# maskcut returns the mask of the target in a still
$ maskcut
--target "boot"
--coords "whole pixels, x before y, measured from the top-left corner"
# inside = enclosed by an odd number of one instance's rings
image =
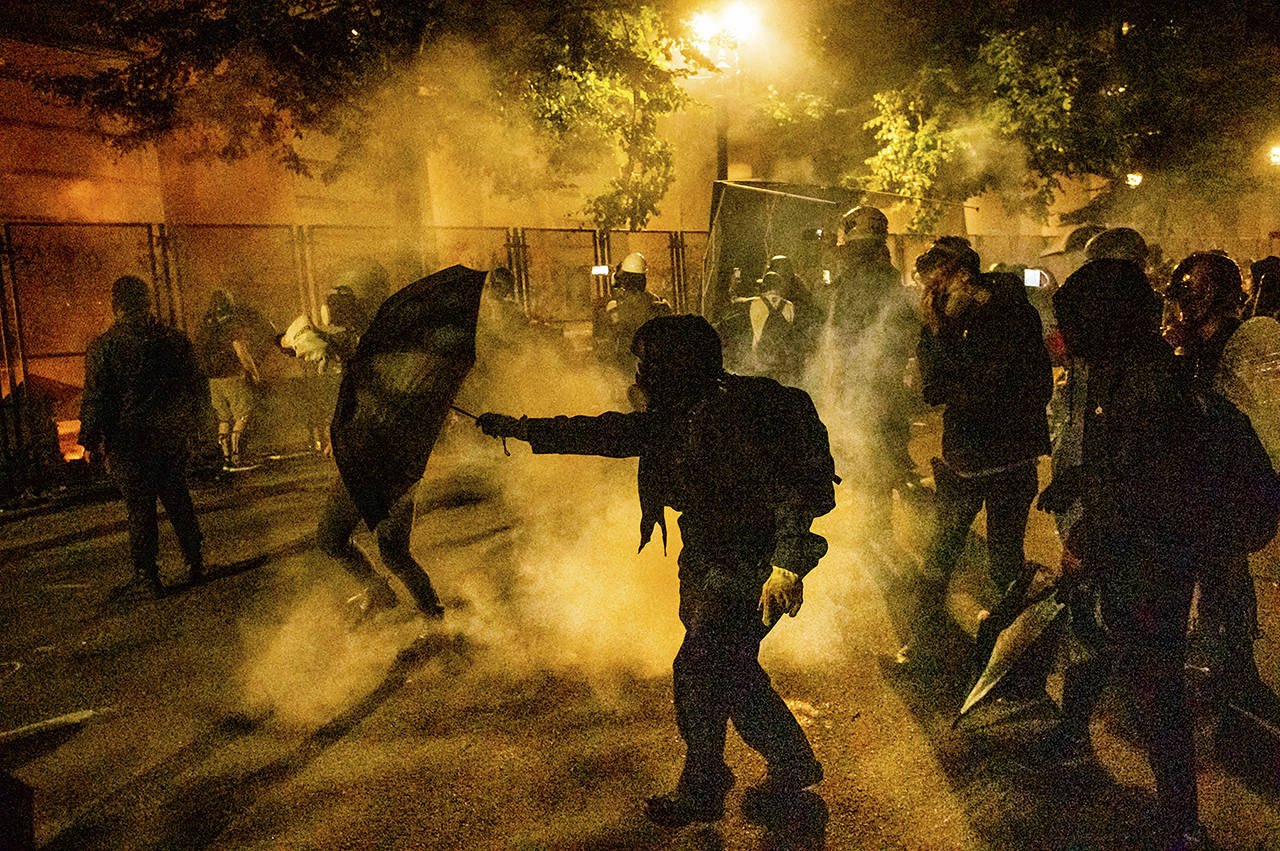
[[[770,766],[763,780],[745,791],[741,807],[744,816],[753,823],[769,824],[777,821],[793,809],[805,789],[821,781],[824,775],[821,764],[815,759],[801,766]]]
[[[672,792],[651,797],[646,800],[646,815],[653,823],[670,828],[680,828],[695,822],[713,822],[723,818],[725,796],[734,783],[734,777],[727,767],[709,777],[692,772],[686,767],[676,788]]]

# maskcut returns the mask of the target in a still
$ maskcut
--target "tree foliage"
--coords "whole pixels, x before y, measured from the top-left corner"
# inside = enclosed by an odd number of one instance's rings
[[[671,182],[670,149],[657,136],[657,120],[682,105],[681,69],[668,15],[660,9],[631,3],[581,0],[539,4],[517,0],[142,0],[86,0],[83,24],[120,51],[105,69],[37,80],[42,89],[86,107],[113,144],[127,151],[183,132],[202,154],[232,161],[265,150],[297,172],[333,177],[354,162],[395,158],[426,143],[451,143],[464,153],[473,134],[519,130],[521,144],[532,144],[545,168],[527,169],[487,161],[495,186],[515,195],[539,184],[564,185],[615,155],[621,171],[604,194],[588,203],[600,226],[643,225]],[[336,141],[336,155],[321,164],[306,158],[302,139],[314,134]]]
[[[1174,4],[1056,0],[937,3],[932,0],[874,0],[885,17],[900,24],[883,53],[878,90],[847,93],[843,105],[847,112],[862,98],[873,107],[864,129],[874,135],[875,151],[862,157],[852,143],[840,179],[847,184],[930,197],[960,197],[994,189],[1010,207],[1043,214],[1068,176],[1100,175],[1108,186],[1074,218],[1159,219],[1189,196],[1207,204],[1226,204],[1259,185],[1259,159],[1280,134],[1280,6],[1265,0],[1187,0]],[[822,42],[844,51],[827,53],[829,68],[866,68],[866,58],[847,50],[848,44],[880,43],[842,30],[844,0],[831,0],[831,14],[822,16]],[[912,227],[928,229],[938,209],[926,203],[920,207]],[[1123,178],[1132,171],[1145,174],[1142,192],[1131,191]]]

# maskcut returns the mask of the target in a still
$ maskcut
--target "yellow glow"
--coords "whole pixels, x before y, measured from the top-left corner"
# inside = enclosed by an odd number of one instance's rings
[[[737,2],[726,8],[723,14],[721,23],[725,33],[737,42],[748,42],[753,40],[760,34],[761,28],[760,16],[756,9],[742,2]]]
[[[732,47],[740,43],[749,42],[757,38],[762,33],[762,25],[759,13],[755,8],[744,2],[736,2],[724,7],[720,12],[706,11],[696,14],[688,23],[696,41],[705,47],[713,42],[719,42],[723,46]]]
[[[1270,154],[1270,161],[1274,164],[1280,164],[1280,146],[1271,147]]]
[[[707,12],[700,12],[689,23],[696,40],[700,42],[705,42],[710,40],[718,34],[720,27],[715,15]]]
[[[1129,187],[1134,188],[1138,187],[1143,182],[1143,174],[1134,172],[1136,173],[1128,173],[1126,177],[1126,182]]]

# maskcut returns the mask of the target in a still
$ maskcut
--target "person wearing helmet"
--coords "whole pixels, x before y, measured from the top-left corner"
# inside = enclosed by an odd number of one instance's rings
[[[1066,236],[1059,247],[1041,254],[1041,265],[1058,281],[1063,281],[1086,261],[1086,248],[1089,241],[1107,229],[1104,225],[1090,223],[1075,227]]]
[[[834,508],[834,468],[824,427],[807,393],[764,377],[738,377],[723,371],[721,344],[712,326],[701,316],[681,315],[653,318],[638,329],[631,348],[638,359],[635,396],[642,402],[640,411],[530,420],[486,412],[477,423],[486,435],[528,440],[534,452],[638,458],[642,549],[658,526],[666,543],[665,508],[680,512],[679,614],[687,632],[673,665],[676,721],[686,748],[685,766],[674,792],[648,799],[647,814],[656,823],[672,827],[720,819],[733,776],[723,757],[729,719],[745,742],[766,758],[767,776],[744,800],[744,810],[764,815],[795,802],[801,790],[821,780],[824,773],[804,733],[758,662],[759,643],[784,612],[794,617],[803,602],[803,579],[826,551],[826,541],[809,531],[812,519]]]
[[[1128,686],[1146,741],[1159,810],[1157,823],[1168,841],[1154,847],[1184,848],[1200,834],[1192,721],[1185,691],[1185,638],[1195,574],[1195,533],[1179,522],[1181,489],[1176,476],[1185,466],[1179,457],[1192,430],[1190,388],[1175,365],[1172,349],[1160,337],[1156,296],[1144,274],[1130,261],[1097,259],[1073,273],[1053,297],[1055,314],[1070,353],[1085,360],[1089,373],[1081,464],[1060,482],[1058,470],[1044,495],[1056,487],[1064,501],[1080,500],[1081,516],[1071,529],[1066,551],[1079,557],[1063,561],[1064,574],[1074,581],[1086,578],[1098,587],[1107,634],[1088,684],[1081,680],[1064,682],[1064,720],[1052,738],[1072,737],[1076,751],[1087,747],[1089,714],[1110,669]]]
[[[887,217],[876,207],[861,205],[844,214],[837,232],[835,283],[827,309],[823,377],[826,392],[833,394],[832,405],[842,413],[851,427],[836,439],[838,455],[857,459],[860,475],[852,484],[869,508],[869,520],[864,524],[869,541],[879,539],[891,523],[892,490],[916,486],[919,479],[908,450],[913,403],[903,381],[920,325],[898,271],[889,261]]]
[[[638,328],[646,321],[657,316],[670,315],[673,310],[665,300],[647,291],[647,263],[642,253],[632,252],[625,257],[614,271],[612,291],[596,304],[593,321],[593,341],[596,353],[602,360],[629,371],[631,357],[628,348]]]
[[[1247,403],[1257,395],[1275,396],[1274,359],[1280,355],[1271,345],[1258,352],[1259,330],[1265,330],[1265,320],[1259,319],[1244,323],[1241,317],[1244,294],[1240,269],[1230,258],[1215,253],[1197,252],[1184,259],[1175,269],[1168,291],[1180,317],[1166,331],[1166,338],[1175,346],[1183,372],[1200,393],[1227,392],[1253,421],[1255,432],[1269,440],[1276,430],[1274,411]],[[1231,702],[1280,727],[1280,699],[1262,681],[1252,649],[1258,634],[1256,591],[1245,550],[1222,556],[1218,563],[1200,566],[1201,581],[1196,633],[1209,644],[1214,690],[1220,710]],[[1248,393],[1230,393],[1232,389],[1253,385]]]

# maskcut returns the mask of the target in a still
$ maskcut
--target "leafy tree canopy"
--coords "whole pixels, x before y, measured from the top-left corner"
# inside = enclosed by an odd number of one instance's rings
[[[607,191],[587,204],[600,227],[642,227],[672,180],[670,147],[657,138],[656,121],[686,102],[679,82],[688,67],[678,53],[678,24],[666,9],[623,2],[488,0],[85,0],[81,25],[120,52],[103,69],[36,80],[44,90],[86,107],[113,144],[127,151],[181,131],[198,142],[199,152],[231,161],[266,149],[295,171],[331,177],[356,161],[395,161],[425,145],[446,144],[461,155],[477,155],[476,137],[506,138],[510,157],[476,158],[500,190],[515,194],[540,186],[565,184],[613,155],[620,172]],[[304,134],[321,134],[337,143],[336,156],[322,164],[307,159],[300,144]],[[520,168],[517,147],[533,149],[522,153],[543,167]]]
[[[869,154],[856,142],[845,145],[845,158],[831,163],[834,178],[847,185],[935,198],[959,198],[995,189],[1010,207],[1043,214],[1066,177],[1089,174],[1109,178],[1109,187],[1072,217],[1163,221],[1168,208],[1184,199],[1225,206],[1259,184],[1259,161],[1280,135],[1280,6],[1268,0],[1183,0],[1178,3],[997,0],[992,1],[870,0],[883,26],[854,15],[851,1],[832,0],[816,18],[813,37],[832,81],[809,91],[829,100],[831,107],[816,123],[847,133],[850,116],[861,117],[875,144]],[[917,232],[930,230],[941,208],[923,202],[912,225]],[[1123,178],[1132,171],[1145,174],[1143,192],[1130,192]],[[872,78],[872,91],[848,83]]]

